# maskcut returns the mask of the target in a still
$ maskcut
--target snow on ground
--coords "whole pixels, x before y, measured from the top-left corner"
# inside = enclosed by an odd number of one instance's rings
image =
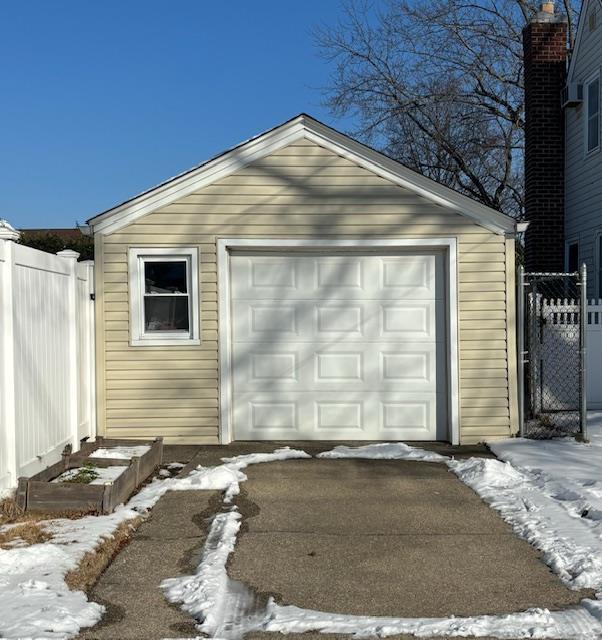
[[[285,448],[270,454],[255,454],[228,459],[224,465],[212,468],[199,467],[183,478],[156,479],[145,487],[126,504],[117,508],[114,513],[103,516],[87,516],[76,520],[56,519],[41,523],[53,536],[49,542],[12,549],[0,549],[0,637],[12,640],[31,638],[69,638],[77,634],[80,628],[95,625],[101,618],[105,607],[89,601],[82,591],[70,591],[64,581],[65,574],[77,567],[84,554],[92,550],[106,537],[110,537],[120,523],[139,517],[150,509],[167,490],[220,490],[230,497],[238,493],[238,483],[247,478],[240,470],[251,464],[293,458],[309,457],[306,453]]]
[[[446,457],[431,451],[425,450],[402,443],[397,442],[395,443],[385,443],[373,444],[355,447],[351,447],[343,445],[337,446],[332,450],[323,452],[317,455],[318,458],[325,458],[329,459],[346,458],[381,459],[395,459],[412,460],[430,462],[440,462],[445,461]]]
[[[116,480],[128,467],[119,465],[114,465],[105,468],[93,466],[93,470],[97,477],[85,484],[110,484]],[[56,478],[52,480],[52,483],[59,483],[67,481],[77,475],[80,471],[81,467],[69,469]]]
[[[124,446],[102,447],[94,451],[89,457],[92,458],[127,459],[131,459],[133,457],[141,457],[150,450],[150,445],[136,445],[134,446]]]
[[[485,469],[476,468],[485,461],[471,463],[455,463],[452,469],[510,522],[516,531],[544,553],[544,560],[565,583],[574,588],[588,587],[596,590],[598,598],[602,598],[602,414],[596,413],[589,416],[591,443],[580,443],[569,437],[545,441],[530,440],[519,438],[490,443],[490,448],[503,462],[493,460],[487,461],[498,470],[497,486],[488,478]],[[514,476],[502,478],[501,466]]]

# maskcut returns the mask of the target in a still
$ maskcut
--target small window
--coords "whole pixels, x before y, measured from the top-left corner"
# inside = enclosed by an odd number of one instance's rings
[[[592,32],[596,30],[597,26],[597,12],[595,8],[595,7],[590,11],[588,19],[589,31]]]
[[[600,126],[600,82],[599,77],[597,77],[586,84],[586,90],[587,119],[586,126],[586,151],[589,153],[599,148]]]
[[[130,249],[131,344],[137,346],[146,345],[199,344],[198,313],[198,250],[192,249]]]
[[[598,299],[602,299],[602,232],[599,232],[596,238],[596,257],[597,279],[597,295]]]
[[[568,245],[567,254],[567,271],[571,273],[577,272],[579,268],[579,247],[578,242],[574,242]]]

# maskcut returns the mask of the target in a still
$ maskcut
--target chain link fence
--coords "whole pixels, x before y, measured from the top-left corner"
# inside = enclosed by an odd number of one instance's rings
[[[521,269],[519,273],[519,350],[522,356],[522,365],[520,369],[519,389],[521,393],[521,436],[533,438],[549,438],[569,435],[585,438],[586,420],[585,381],[585,347],[586,319],[582,309],[587,309],[585,269],[578,273],[526,273]]]

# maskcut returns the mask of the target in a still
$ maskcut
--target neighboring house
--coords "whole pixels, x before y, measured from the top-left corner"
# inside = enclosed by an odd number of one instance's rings
[[[526,180],[526,220],[530,223],[526,235],[526,266],[528,271],[576,271],[584,261],[588,267],[588,297],[602,298],[602,177],[601,130],[602,0],[585,0],[582,6],[574,50],[568,61],[566,18],[555,13],[553,3],[543,3],[542,9],[524,31],[525,68],[526,140],[525,166]]]
[[[303,114],[90,220],[95,239],[97,333],[98,431],[110,437],[164,436],[169,443],[225,443],[236,440],[448,440],[465,444],[508,436],[518,430],[515,334],[515,221],[410,170],[400,164]]]
[[[598,0],[584,0],[575,46],[567,75],[567,97],[565,111],[566,152],[565,157],[565,267],[572,271],[582,261],[588,266],[589,297],[602,298],[602,168],[601,139],[601,113],[602,23],[602,2]]]

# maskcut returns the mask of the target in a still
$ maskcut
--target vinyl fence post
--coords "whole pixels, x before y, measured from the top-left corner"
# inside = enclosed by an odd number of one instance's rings
[[[525,323],[525,311],[524,306],[525,284],[525,275],[524,268],[521,264],[518,269],[517,304],[517,340],[518,362],[517,385],[518,383],[518,401],[519,431],[520,437],[524,437],[524,407],[525,385],[524,379],[525,357]]]
[[[65,249],[55,254],[69,263],[69,276],[67,302],[69,346],[69,416],[71,439],[74,452],[79,450],[79,417],[78,413],[79,397],[79,383],[78,328],[77,291],[77,259],[80,254],[74,250]]]
[[[16,486],[19,473],[19,458],[17,450],[15,391],[14,348],[13,319],[14,315],[14,294],[13,285],[14,263],[14,245],[21,235],[5,220],[0,218],[0,379],[0,488],[11,488]]]
[[[588,440],[587,425],[587,353],[586,344],[588,319],[587,280],[587,267],[584,262],[581,267],[580,280],[580,361],[580,426],[581,436],[584,441]]]

